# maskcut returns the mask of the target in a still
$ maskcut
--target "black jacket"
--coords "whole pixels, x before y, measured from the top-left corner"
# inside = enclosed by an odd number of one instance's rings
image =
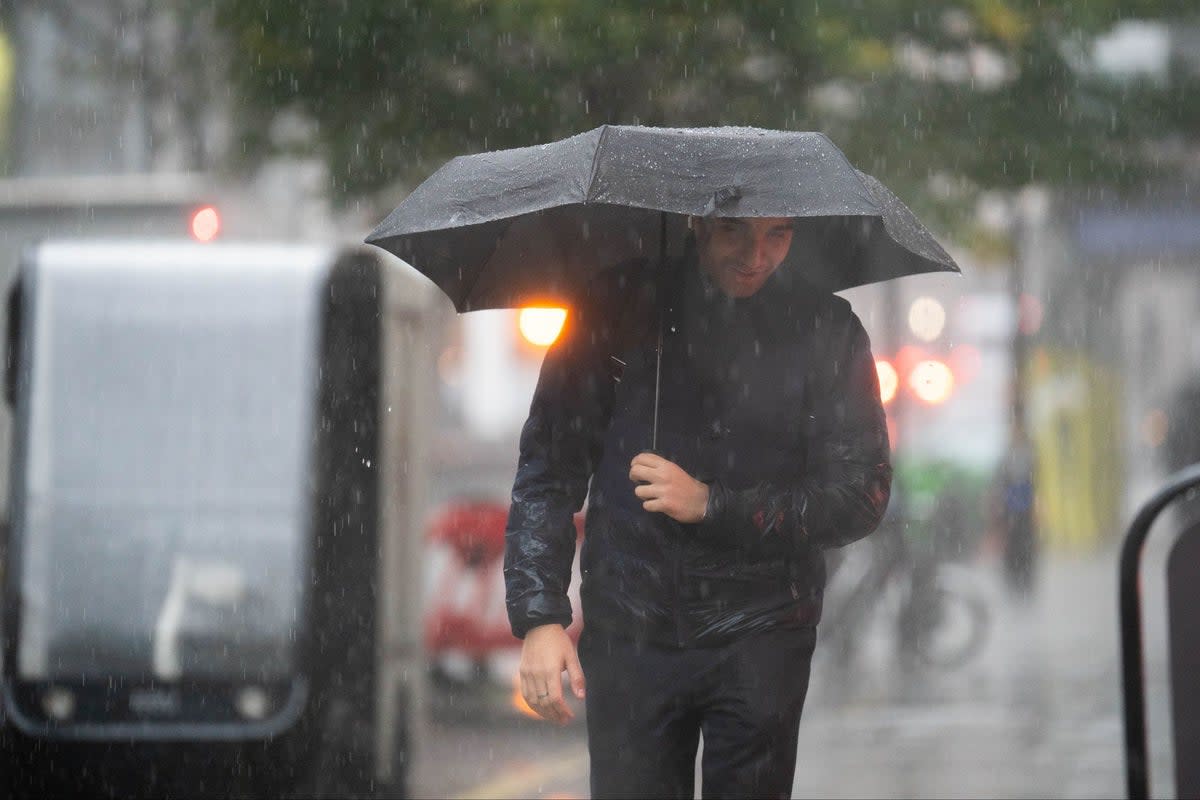
[[[823,547],[844,545],[874,530],[887,506],[891,476],[886,425],[867,335],[845,300],[777,273],[753,297],[734,301],[709,286],[691,257],[678,267],[661,305],[643,264],[610,272],[596,279],[558,342],[546,356],[525,427],[506,534],[505,573],[509,619],[518,638],[537,625],[572,620],[567,592],[576,538],[571,516],[589,498],[581,563],[584,622],[639,639],[683,646],[716,644],[745,633],[777,627],[814,625],[819,620],[824,581]],[[654,405],[656,324],[660,307],[665,319],[657,452],[711,486],[706,520],[682,525],[664,515],[644,512],[628,477],[631,458],[650,447]]]

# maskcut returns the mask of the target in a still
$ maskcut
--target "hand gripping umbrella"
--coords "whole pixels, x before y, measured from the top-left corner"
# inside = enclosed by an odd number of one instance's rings
[[[687,129],[607,125],[554,143],[456,157],[422,183],[365,239],[389,251],[432,279],[461,311],[513,307],[549,301],[570,305],[596,273],[640,257],[657,266],[682,250],[687,216],[796,218],[797,238],[780,268],[833,291],[911,274],[939,271],[959,272],[957,265],[907,207],[876,179],[855,169],[841,151],[822,133],[724,127]]]

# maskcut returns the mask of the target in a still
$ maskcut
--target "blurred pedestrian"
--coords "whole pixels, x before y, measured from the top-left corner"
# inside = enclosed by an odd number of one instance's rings
[[[514,634],[524,639],[520,676],[524,697],[541,716],[564,724],[573,716],[561,686],[564,670],[577,697],[586,697],[593,797],[691,797],[698,738],[704,736],[703,792],[707,796],[789,797],[825,578],[822,550],[862,538],[877,526],[888,502],[891,474],[885,419],[867,335],[847,302],[778,268],[800,234],[789,217],[692,217],[688,255],[667,266],[665,279],[643,262],[596,278],[544,363],[523,433],[509,519],[505,560],[508,611]],[[587,495],[588,508],[581,564],[584,631],[577,651],[563,629],[572,621],[567,595],[575,538],[564,531]],[[646,450],[657,425],[657,451]]]
[[[1007,451],[999,467],[996,482],[996,509],[1002,538],[1004,571],[1010,589],[1018,595],[1027,596],[1033,591],[1037,554],[1037,542],[1034,497],[1034,452],[1023,422],[1018,418],[1014,420]]]

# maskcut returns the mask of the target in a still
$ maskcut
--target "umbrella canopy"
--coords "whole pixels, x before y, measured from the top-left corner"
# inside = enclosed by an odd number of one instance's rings
[[[568,303],[596,272],[633,259],[681,253],[688,216],[796,217],[797,235],[782,268],[834,291],[905,275],[937,271],[959,272],[957,265],[907,207],[876,179],[857,170],[824,134],[743,128],[660,128],[608,125],[549,144],[456,157],[417,187],[365,240],[400,257],[435,282],[461,311],[552,302]]]

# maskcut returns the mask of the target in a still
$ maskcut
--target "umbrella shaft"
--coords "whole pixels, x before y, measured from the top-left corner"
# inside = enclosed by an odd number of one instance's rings
[[[657,435],[659,411],[663,341],[663,326],[662,315],[660,314],[658,329],[655,386],[655,395],[652,428],[652,451],[657,452]]]
[[[666,315],[665,282],[665,275],[667,268],[667,249],[666,245],[667,225],[667,215],[664,211],[660,216],[659,258],[657,271],[658,281],[657,303],[659,309],[654,404],[652,426],[652,437],[651,450],[657,454],[657,437],[660,395],[663,343],[663,334],[664,320]]]

